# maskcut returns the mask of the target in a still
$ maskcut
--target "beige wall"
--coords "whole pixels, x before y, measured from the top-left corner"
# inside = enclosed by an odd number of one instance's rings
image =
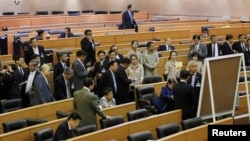
[[[120,10],[124,11],[129,3],[133,4],[134,9],[141,11],[147,11],[151,14],[158,14],[170,16],[193,16],[204,17],[202,16],[211,17],[221,17],[225,16],[234,17],[250,17],[250,0],[189,0],[21,0],[21,2],[18,6],[14,4],[13,0],[0,0],[0,13],[8,11],[15,11],[15,13],[20,12],[27,12],[34,13],[37,11],[47,11],[51,12],[53,10],[61,10],[65,11],[72,10],[84,10],[88,9],[99,10],[108,10],[106,11],[115,10]]]

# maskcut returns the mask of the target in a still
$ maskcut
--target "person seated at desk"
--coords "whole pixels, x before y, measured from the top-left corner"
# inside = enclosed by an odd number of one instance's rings
[[[68,117],[67,120],[67,121],[62,122],[57,128],[54,136],[53,141],[60,141],[65,140],[71,138],[75,136],[75,131],[74,131],[79,124],[81,119],[82,119],[80,115],[76,112],[71,113]]]
[[[38,30],[37,31],[37,35],[34,37],[38,40],[43,40],[44,34],[44,30],[40,29]]]
[[[106,108],[116,106],[116,102],[114,98],[113,97],[113,92],[112,88],[108,87],[107,87],[103,90],[103,94],[104,94],[102,98],[99,100],[99,104],[103,109]]]
[[[172,42],[170,38],[166,38],[165,40],[165,44],[159,45],[158,49],[156,50],[161,51],[174,51],[175,49],[175,48],[172,44]]]
[[[64,30],[64,32],[60,34],[58,38],[68,38],[73,37],[73,33],[71,32],[71,28],[70,27],[66,27]]]

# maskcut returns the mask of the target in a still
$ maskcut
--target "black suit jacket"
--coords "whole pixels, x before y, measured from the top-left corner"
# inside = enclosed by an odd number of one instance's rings
[[[161,51],[166,51],[167,49],[166,50],[166,45],[159,45],[158,49],[156,50]],[[171,51],[175,50],[175,47],[171,45],[167,46],[170,47]]]
[[[224,42],[221,48],[222,49],[222,53],[223,55],[234,54],[234,52],[230,46],[227,42]]]
[[[10,72],[12,73],[5,73],[2,80],[4,90],[3,94],[1,91],[1,93],[6,96],[3,97],[7,99],[7,100],[12,99],[16,99],[21,97],[20,95],[20,91],[18,85],[18,79],[16,75],[15,76],[15,72]]]
[[[96,53],[95,46],[93,49],[93,46],[91,42],[90,42],[86,37],[82,39],[81,42],[81,46],[82,50],[86,51],[88,54],[86,58],[85,63],[92,61],[91,62],[91,66],[93,66],[96,61]],[[94,41],[92,38],[93,43],[94,45]]]
[[[122,17],[122,29],[131,29],[135,28],[135,27],[137,24],[135,20],[134,19],[134,18],[133,19],[133,21],[131,21],[131,17],[130,19],[129,13],[130,12],[127,11],[123,12]],[[134,13],[132,12],[131,13],[133,18],[135,16],[134,15]]]
[[[66,38],[66,35],[64,31],[63,33],[62,33],[57,37],[60,38]],[[70,34],[69,32],[67,38],[73,37],[73,33],[70,32]]]
[[[74,137],[74,131],[70,130],[69,131],[69,127],[67,121],[65,121],[61,123],[57,128],[54,136],[53,141],[60,141],[69,139],[73,137]]]
[[[207,50],[208,52],[207,57],[213,57],[212,50],[212,43],[208,43],[207,46]],[[222,49],[221,51],[222,45],[218,43],[217,42],[218,50],[218,55],[221,56],[222,54]]]
[[[65,81],[63,75],[64,74],[62,74],[58,75],[55,79],[54,84],[54,95],[56,100],[60,100],[68,98],[67,97],[67,93]],[[72,98],[73,96],[72,81],[73,80],[69,80],[70,86],[70,92]]]
[[[105,70],[109,69],[108,68],[109,61],[105,59],[104,60],[102,64],[101,63],[100,61],[99,61],[95,63],[94,71],[94,75],[96,75],[100,73],[104,73],[103,70],[104,69]]]
[[[107,87],[109,87],[113,89],[113,92],[114,96],[116,95],[115,90],[114,83],[111,72],[109,69],[101,76],[99,83],[98,84],[98,92],[97,92],[100,99],[103,95],[103,89]],[[116,79],[116,83],[117,85],[117,81]],[[114,74],[115,76],[115,73]]]
[[[19,84],[20,83],[23,81],[24,74],[28,71],[28,68],[21,68],[23,69],[23,73],[22,75],[18,68],[15,70],[15,75]]]
[[[117,95],[115,95],[115,97],[117,104],[121,104],[126,103],[129,101],[129,91],[130,85],[132,82],[132,80],[128,78],[127,74],[126,73],[124,68],[120,65],[119,65],[117,70],[115,74],[116,74],[117,89]]]
[[[195,104],[196,104],[195,108],[197,109],[199,100],[200,90],[201,85],[202,75],[200,73],[196,72],[195,76],[194,87],[193,86],[195,97]],[[192,81],[192,75],[190,75],[190,77],[188,81],[186,82],[191,85]]]
[[[34,54],[34,53],[33,49],[30,45],[25,53],[25,58],[24,56],[26,64],[29,64],[29,62],[32,58]],[[38,44],[38,48],[40,59],[40,64],[42,65],[44,62],[44,47],[39,45]]]
[[[173,88],[173,92],[175,104],[175,109],[181,109],[182,111],[182,120],[190,118],[195,117],[195,96],[194,91],[191,85],[190,85],[185,82],[180,81],[180,82],[175,84]]]
[[[64,72],[64,68],[61,62],[60,61],[58,62],[54,65],[53,71],[54,75],[53,74],[54,80],[55,80],[57,76],[58,76]],[[65,62],[65,64],[66,64],[66,63]]]
[[[238,52],[239,53],[244,53],[245,52],[242,48],[241,43],[242,42],[239,41],[235,42],[232,46],[232,48]],[[244,42],[245,49],[247,46]]]

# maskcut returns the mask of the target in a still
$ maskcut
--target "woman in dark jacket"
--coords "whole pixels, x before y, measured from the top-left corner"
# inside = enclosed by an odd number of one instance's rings
[[[176,82],[175,79],[170,77],[171,78],[168,78],[166,86],[162,87],[161,93],[159,97],[157,99],[156,97],[155,104],[156,109],[157,107],[157,112],[160,113],[162,113],[173,110],[174,108],[173,92],[172,90],[173,86]]]

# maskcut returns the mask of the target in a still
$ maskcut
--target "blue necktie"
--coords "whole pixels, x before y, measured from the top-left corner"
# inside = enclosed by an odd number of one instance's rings
[[[111,71],[113,80],[114,85],[115,93],[117,92],[117,88],[116,81],[113,71],[112,73]]]

